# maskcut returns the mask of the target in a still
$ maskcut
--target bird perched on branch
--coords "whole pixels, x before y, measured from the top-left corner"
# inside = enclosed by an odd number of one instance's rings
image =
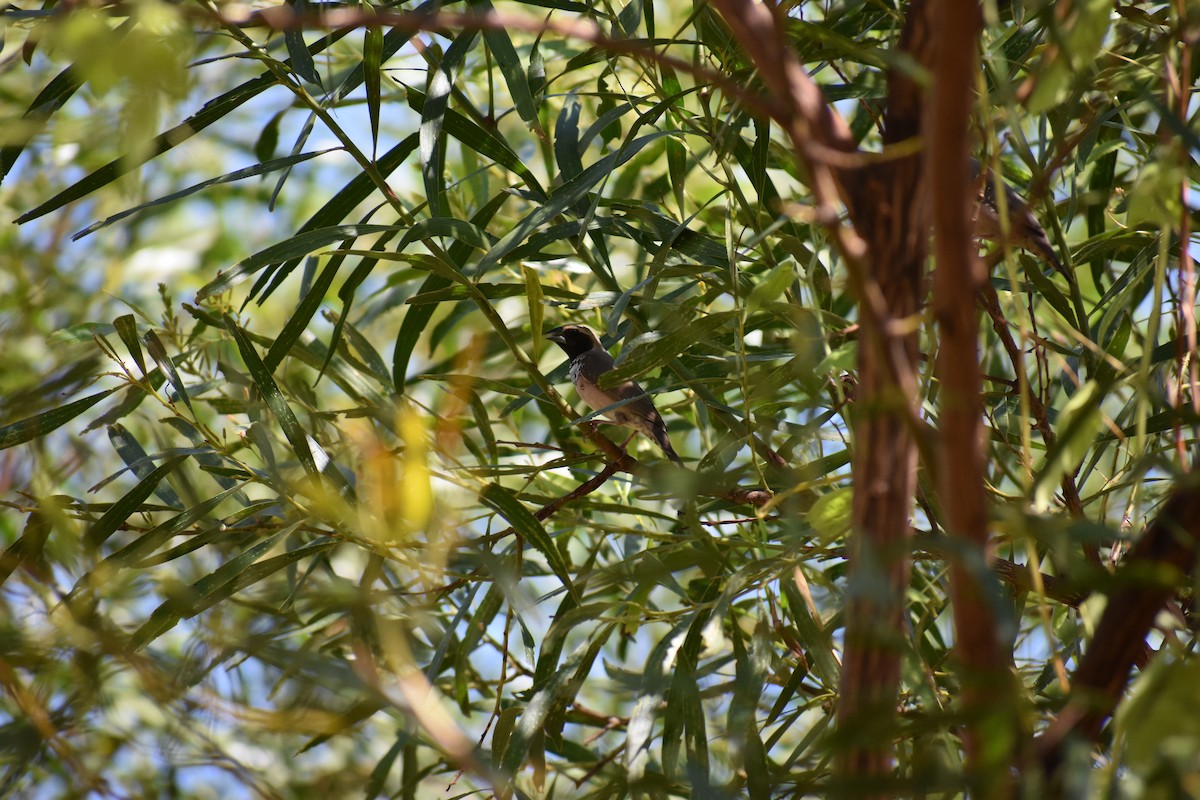
[[[569,375],[580,397],[595,412],[626,400],[623,405],[606,411],[604,415],[613,423],[626,426],[651,438],[660,446],[670,460],[678,464],[683,464],[670,443],[665,424],[650,398],[636,382],[629,381],[608,389],[602,389],[598,384],[600,377],[614,368],[614,359],[604,348],[597,334],[585,325],[564,325],[547,332],[545,338],[558,344],[569,357]]]
[[[1001,181],[1004,191],[1005,203],[1008,220],[1007,233],[1013,244],[1035,253],[1065,275],[1066,271],[1054,250],[1043,227],[1036,218],[1023,198],[1009,185]],[[975,222],[975,237],[998,241],[1004,238],[1005,232],[1000,219],[1000,209],[996,194],[997,182],[994,173],[989,169],[980,179],[980,162],[970,159],[972,181],[979,185],[978,209]]]

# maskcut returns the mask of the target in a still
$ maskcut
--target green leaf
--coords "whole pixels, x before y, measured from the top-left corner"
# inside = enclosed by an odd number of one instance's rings
[[[823,544],[830,544],[845,536],[850,530],[853,492],[849,487],[843,487],[820,495],[806,514],[806,521],[813,529]]]
[[[156,550],[172,538],[183,533],[194,524],[207,516],[229,497],[242,489],[238,484],[230,488],[202,501],[159,525],[112,554],[105,560],[120,566],[127,566],[151,556]]]
[[[1061,100],[1070,82],[1077,79],[1081,74],[1088,74],[1095,63],[1111,23],[1113,0],[1082,0],[1073,5],[1067,29],[1059,39],[1060,47],[1050,50],[1047,64],[1045,59],[1033,73],[1037,79],[1027,105],[1028,114],[1038,115],[1048,111]]]
[[[241,261],[229,270],[221,273],[197,292],[196,299],[201,301],[230,289],[267,265],[281,263],[293,258],[304,256],[316,250],[341,240],[405,230],[403,227],[387,225],[369,225],[338,225],[305,231],[256,253]]]
[[[6,144],[0,150],[0,183],[7,176],[35,132],[74,95],[83,84],[83,76],[77,68],[69,67],[56,75],[42,90],[33,101],[23,115],[22,121],[27,124],[26,133],[19,135],[15,140],[10,132],[5,137]]]
[[[531,338],[534,343],[535,353],[542,342],[543,319],[544,313],[543,305],[544,301],[542,288],[538,271],[526,265],[522,265],[522,272],[524,276],[529,313]]]
[[[52,521],[43,508],[37,508],[30,513],[20,537],[0,554],[0,588],[18,567],[22,567],[36,576],[40,581],[49,582],[54,578],[45,556],[45,545],[52,530]],[[62,509],[56,509],[60,514]]]
[[[378,26],[367,26],[364,30],[363,52],[364,82],[371,128],[373,147],[377,146],[379,134],[383,40],[383,30]]]
[[[643,4],[641,0],[630,0],[621,10],[617,16],[618,25],[622,35],[626,37],[632,37],[636,31],[642,17]]]
[[[646,372],[667,364],[696,343],[709,341],[718,331],[735,319],[739,312],[727,311],[714,313],[696,320],[678,329],[664,335],[654,337],[645,343],[640,344],[621,360],[617,368],[605,374],[599,383],[602,388],[609,388],[639,377]]]
[[[570,92],[563,101],[561,109],[556,121],[553,143],[556,163],[563,180],[571,180],[583,172],[582,151],[583,145],[579,137],[579,124],[582,106],[575,92]]]
[[[473,121],[455,110],[449,108],[444,112],[443,127],[444,131],[465,146],[519,175],[538,200],[544,198],[545,192],[534,174],[521,160],[506,141],[481,127]],[[412,109],[423,115],[427,96],[415,87],[405,85],[406,99]]]
[[[551,569],[573,596],[577,594],[570,577],[571,571],[563,555],[552,541],[539,520],[508,490],[497,484],[489,484],[481,494],[480,499],[504,517],[518,534],[542,553]]]
[[[747,302],[747,312],[752,313],[766,305],[779,299],[795,279],[795,272],[791,263],[785,263],[774,268],[764,277],[759,279],[751,292]]]
[[[1174,160],[1164,153],[1164,158],[1147,163],[1142,169],[1130,193],[1126,223],[1132,228],[1146,225],[1170,227],[1177,224],[1183,211],[1182,194],[1184,171]]]
[[[493,265],[498,262],[542,225],[572,207],[615,170],[639,152],[647,145],[664,137],[680,135],[678,131],[659,131],[634,140],[616,152],[602,158],[587,168],[580,174],[557,189],[545,203],[539,206],[523,219],[488,252],[478,264],[478,272],[481,276]]]
[[[312,56],[303,38],[303,29],[291,28],[284,31],[284,40],[290,59],[292,72],[310,83],[320,86],[321,82],[320,76],[316,69]],[[292,0],[290,4],[295,15],[301,19],[310,13],[306,0]]]
[[[163,372],[173,388],[191,412],[195,414],[187,389],[173,362],[167,353],[164,344],[153,329],[146,331],[143,338],[147,351]]]
[[[169,474],[180,464],[188,458],[185,454],[169,458],[151,472],[145,475],[134,488],[108,509],[88,530],[83,537],[85,545],[93,549],[99,548],[114,532],[134,514],[140,510],[144,502],[155,490],[159,482]]]
[[[193,617],[246,587],[252,585],[273,572],[335,544],[329,537],[324,537],[286,554],[256,565],[257,560],[291,535],[301,524],[296,523],[272,534],[223,564],[216,570],[193,584],[178,597],[174,597],[160,604],[130,638],[127,649],[136,652],[172,628],[183,619]]]
[[[1194,690],[1200,675],[1200,663],[1193,659],[1179,660],[1155,658],[1141,671],[1133,683],[1128,700],[1118,707],[1114,725],[1120,733],[1122,767],[1148,780],[1156,773],[1172,770],[1173,753],[1195,752],[1200,743],[1200,700]]]
[[[246,334],[228,313],[224,318],[226,327],[234,337],[241,355],[252,380],[279,423],[295,455],[308,475],[315,479],[319,476],[307,436],[275,382],[271,373],[261,359]]]
[[[78,181],[67,189],[18,218],[15,222],[22,224],[50,213],[110,183],[152,159],[167,152],[232,112],[264,91],[277,85],[275,74],[267,71],[208,102],[198,111],[173,128],[159,135],[135,155],[131,154],[114,160]],[[350,32],[348,28],[330,34],[309,46],[309,52],[318,52]]]
[[[139,442],[123,425],[113,424],[108,427],[108,436],[115,449],[131,472],[140,479],[147,476],[153,471],[153,461]],[[184,504],[176,493],[168,486],[164,485],[156,488],[155,493],[170,508],[182,508]]]
[[[1118,378],[1118,363],[1123,371],[1128,358],[1127,349],[1133,333],[1133,323],[1131,315],[1127,312],[1121,314],[1117,328],[1110,339],[1104,347],[1105,352],[1108,358],[1099,359],[1094,378],[1103,387],[1110,387]]]
[[[367,173],[361,172],[350,181],[330,200],[297,230],[298,235],[340,223],[360,205],[378,187]],[[291,258],[280,264],[274,275],[268,270],[255,285],[248,298],[265,300],[300,262],[307,253]],[[376,162],[376,171],[385,179],[418,147],[418,136],[414,133],[403,140]]]
[[[410,305],[420,305],[450,302],[462,302],[478,295],[490,300],[495,300],[511,297],[527,297],[532,288],[527,284],[505,283],[478,284],[473,287],[458,285],[416,294],[404,302]],[[539,299],[544,304],[546,296],[567,302],[581,300],[579,295],[563,289],[540,286]],[[523,265],[523,271],[530,268]]]
[[[108,389],[73,402],[61,407],[0,427],[0,451],[26,442],[55,430],[81,414],[117,390]]]
[[[118,316],[114,321],[114,327],[139,369],[144,377],[147,371],[137,331],[136,321],[132,314]]]
[[[587,641],[572,652],[545,687],[535,693],[522,712],[520,719],[507,743],[500,767],[506,775],[515,776],[528,753],[529,744],[545,726],[550,714],[562,708],[564,697],[577,668],[586,661],[588,646]]]
[[[429,91],[421,112],[422,119],[420,128],[421,160],[426,199],[432,216],[439,217],[444,213],[445,184],[444,180],[445,152],[442,136],[450,95],[463,60],[475,43],[476,33],[465,31],[450,44],[440,62],[430,64],[428,81]]]
[[[281,111],[271,116],[261,132],[254,146],[254,153],[259,162],[268,162],[275,156],[278,146],[281,122],[286,111]]]
[[[345,255],[339,253],[331,257],[315,281],[311,284],[293,313],[288,319],[263,360],[267,370],[273,373],[305,331],[324,299],[345,259]],[[343,244],[348,247],[353,240],[348,238]],[[334,348],[330,347],[331,355]]]
[[[216,185],[228,183],[290,167],[328,153],[343,150],[339,147],[298,154],[255,165],[217,177],[125,210],[103,220],[94,223],[72,235],[72,241],[78,240],[96,231],[134,215],[146,209],[164,205]]]
[[[488,28],[483,31],[483,36],[499,67],[519,115],[528,127],[535,130],[539,127],[536,105],[528,81],[526,69],[523,65],[508,33],[504,28]],[[475,13],[486,14],[495,13],[495,9],[490,0],[468,0],[468,5]]]
[[[647,659],[638,696],[630,715],[626,736],[625,761],[630,783],[635,785],[645,777],[649,765],[650,747],[658,714],[677,664],[676,658],[686,636],[690,619],[684,619],[676,624],[656,645]]]
[[[330,343],[326,358],[319,373],[319,377],[324,375],[341,341],[341,336],[352,306],[354,298],[359,286],[365,281],[379,261],[384,249],[392,238],[392,234],[384,234],[373,246],[370,254],[364,255],[359,264],[339,290],[339,297],[343,303],[342,312],[337,321],[330,339]]]
[[[401,734],[378,762],[372,770],[363,793],[364,798],[372,799],[377,797],[384,792],[384,786],[395,762],[405,748],[411,741],[409,736]],[[404,783],[409,784],[416,782],[411,780]]]
[[[787,610],[788,616],[796,627],[797,634],[817,678],[823,686],[832,687],[837,685],[841,672],[841,668],[834,650],[833,636],[820,618],[814,617],[812,612],[797,586],[797,578],[789,575],[781,577],[780,584],[787,601]],[[797,668],[798,680],[803,678],[808,672],[805,668]],[[797,570],[804,570],[805,566],[796,566]]]
[[[406,385],[408,366],[417,342],[436,309],[433,304],[422,307],[413,307],[407,311],[398,331],[393,354],[392,377],[395,386],[399,391]],[[485,228],[500,208],[509,198],[508,193],[498,193],[472,217],[471,224],[480,229]],[[427,293],[449,287],[453,281],[443,275],[429,274],[417,293]],[[448,254],[454,266],[460,268],[464,265],[472,249],[469,245],[456,241],[449,249]]]
[[[1048,507],[1064,476],[1073,474],[1094,442],[1104,423],[1100,405],[1106,393],[1104,388],[1095,380],[1089,380],[1073,394],[1064,407],[1058,418],[1055,444],[1047,453],[1042,471],[1035,480],[1033,491],[1037,507],[1043,509]]]

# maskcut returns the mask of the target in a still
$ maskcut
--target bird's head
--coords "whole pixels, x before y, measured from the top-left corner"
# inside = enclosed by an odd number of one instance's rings
[[[603,349],[603,346],[596,332],[585,326],[569,324],[555,328],[545,334],[545,338],[558,344],[569,357],[573,358],[593,349]]]

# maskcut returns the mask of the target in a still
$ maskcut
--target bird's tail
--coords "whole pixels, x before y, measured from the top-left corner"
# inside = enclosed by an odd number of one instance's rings
[[[683,466],[683,461],[674,450],[668,436],[665,424],[660,418],[652,428],[653,437],[670,460],[678,465]]]

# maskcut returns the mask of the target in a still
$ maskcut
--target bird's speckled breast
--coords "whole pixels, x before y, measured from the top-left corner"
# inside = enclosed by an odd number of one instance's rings
[[[614,361],[610,355],[603,351],[590,351],[573,359],[569,368],[569,376],[583,402],[594,411],[612,405],[618,398],[598,388],[596,382],[602,374],[612,369]]]

